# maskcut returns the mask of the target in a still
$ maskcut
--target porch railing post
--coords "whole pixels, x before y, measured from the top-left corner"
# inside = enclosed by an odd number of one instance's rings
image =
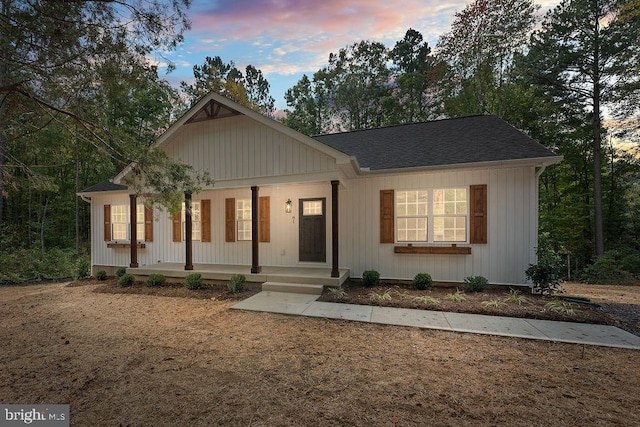
[[[185,247],[186,256],[185,265],[185,270],[193,270],[192,249],[192,202],[191,204],[192,197],[191,193],[185,192],[184,197],[185,195]]]
[[[137,253],[137,197],[134,193],[129,195],[130,203],[130,259],[130,268],[138,268]]]
[[[261,268],[259,264],[259,187],[255,186],[251,186],[252,196],[252,203],[251,207],[252,211],[252,262],[251,273],[256,274],[261,272]]]
[[[339,269],[339,212],[338,208],[339,198],[339,181],[336,180],[331,181],[332,189],[332,266],[331,277],[336,278],[340,276]]]

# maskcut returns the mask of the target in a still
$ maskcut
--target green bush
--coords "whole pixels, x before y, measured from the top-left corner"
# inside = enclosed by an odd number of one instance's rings
[[[481,276],[470,276],[464,279],[463,289],[468,292],[480,292],[486,289],[487,285],[488,285],[488,281],[485,277]]]
[[[164,275],[160,274],[152,274],[147,277],[147,278],[145,282],[145,285],[149,287],[156,287],[163,286],[166,282],[166,278]]]
[[[124,267],[119,267],[116,271],[116,277],[120,278],[124,275],[126,274],[126,268]]]
[[[91,276],[90,272],[91,266],[90,259],[88,256],[84,255],[78,258],[75,264],[75,270],[74,279],[78,280],[87,278]]]
[[[197,273],[189,273],[185,278],[185,280],[184,285],[187,289],[192,290],[200,289],[202,286],[202,278],[201,274]]]
[[[546,295],[550,295],[561,290],[562,275],[564,270],[564,265],[561,258],[552,247],[549,235],[543,232],[539,237],[538,247],[536,249],[538,260],[538,264],[530,264],[525,273],[527,279],[531,280],[533,284],[533,291]]]
[[[636,265],[637,257],[640,257],[637,253],[614,250],[609,250],[595,260],[594,263],[584,269],[581,278],[588,283],[603,284],[624,284],[631,281],[634,274],[640,267]]]
[[[364,271],[362,276],[363,282],[366,287],[370,287],[377,286],[380,282],[380,273],[375,270],[366,270],[368,271]]]
[[[96,279],[100,280],[101,281],[106,280],[107,276],[107,274],[105,270],[100,270],[96,272]]]
[[[245,285],[246,281],[246,277],[244,275],[240,274],[234,274],[230,279],[230,280],[227,285],[227,289],[231,292],[234,293],[238,293],[244,290]]]
[[[46,279],[52,280],[59,279],[65,279],[76,277],[76,263],[78,259],[78,255],[75,249],[65,249],[51,248],[44,251],[37,249],[12,248],[11,250],[0,251],[0,284],[9,283],[21,283]]]
[[[125,287],[132,286],[135,282],[135,278],[133,274],[126,273],[120,277],[118,281],[118,283],[121,287]]]
[[[413,280],[413,285],[419,290],[426,290],[430,287],[431,287],[433,282],[431,276],[427,273],[419,273],[417,274],[416,274]]]

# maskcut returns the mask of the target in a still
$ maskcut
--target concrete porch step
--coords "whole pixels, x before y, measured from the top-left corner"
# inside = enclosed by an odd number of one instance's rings
[[[323,290],[324,285],[312,284],[286,283],[279,282],[266,282],[262,284],[262,291],[282,292],[291,293],[305,294],[320,295]]]

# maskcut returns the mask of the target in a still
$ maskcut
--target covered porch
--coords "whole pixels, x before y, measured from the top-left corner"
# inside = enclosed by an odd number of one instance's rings
[[[299,266],[295,267],[279,266],[262,266],[260,273],[251,273],[252,266],[246,265],[200,264],[194,262],[192,270],[185,270],[184,264],[167,262],[127,269],[128,273],[135,275],[140,281],[152,274],[161,274],[171,281],[183,280],[189,273],[200,273],[204,280],[229,280],[233,274],[244,274],[248,282],[273,282],[303,284],[311,284],[336,287],[342,285],[349,277],[350,269],[339,269],[338,277],[332,277],[332,268],[326,267],[313,267]]]

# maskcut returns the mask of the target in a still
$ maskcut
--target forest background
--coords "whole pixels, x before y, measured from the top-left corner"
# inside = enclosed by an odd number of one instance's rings
[[[455,15],[450,32],[443,34],[435,46],[429,46],[418,30],[410,29],[391,47],[372,40],[357,41],[330,55],[326,65],[312,75],[302,77],[285,95],[287,110],[278,120],[308,135],[395,125],[479,114],[497,115],[565,158],[563,162],[546,169],[540,179],[540,231],[563,261],[567,277],[602,283],[624,283],[640,277],[640,0],[566,0],[537,20],[538,5],[528,0],[476,0]],[[189,0],[109,1],[0,0],[0,284],[88,274],[89,206],[75,195],[81,190],[109,178],[133,161],[159,196],[156,201],[171,210],[184,191],[197,191],[209,179],[150,148],[151,142],[203,95],[213,90],[273,118],[275,105],[263,72],[251,65],[239,70],[231,58],[207,57],[203,65],[194,66],[194,83],[183,82],[178,90],[169,85],[148,60],[148,53],[176,49],[189,25]]]

